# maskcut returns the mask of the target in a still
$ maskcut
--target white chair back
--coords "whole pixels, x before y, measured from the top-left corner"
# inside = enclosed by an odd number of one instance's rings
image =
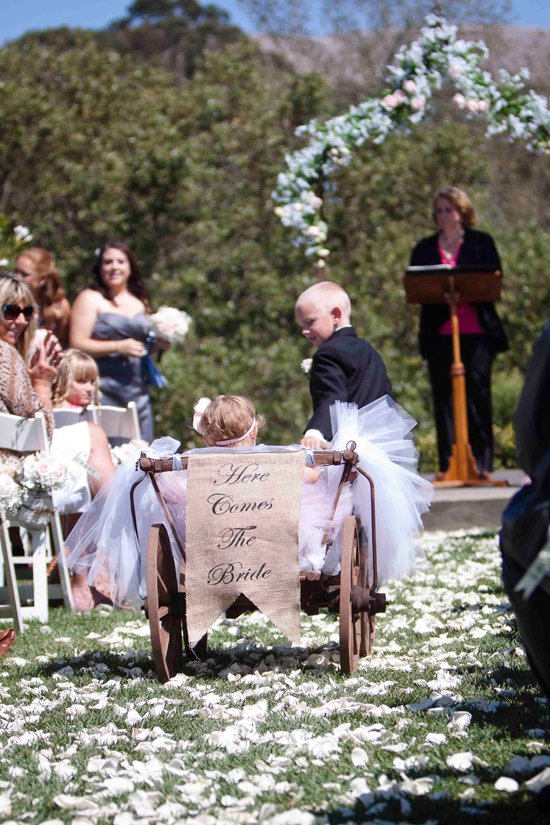
[[[96,408],[89,407],[83,410],[67,409],[63,408],[55,409],[54,412],[55,424],[56,428],[77,424],[84,421],[97,423],[97,417]]]
[[[57,512],[53,511],[43,523],[31,526],[26,522],[20,525],[17,516],[9,516],[0,509],[0,544],[1,552],[0,575],[0,600],[5,601],[0,606],[0,617],[10,616],[19,634],[23,631],[23,618],[36,618],[43,622],[48,621],[49,599],[62,597],[66,607],[74,609],[69,572],[64,561],[64,544],[60,520]],[[32,419],[0,413],[0,448],[26,453],[49,449],[45,415],[38,411]],[[61,585],[48,585],[47,566],[53,558],[53,548],[58,558]],[[9,527],[19,528],[23,545],[23,555],[13,556]],[[32,585],[19,584],[15,571],[15,565],[25,568],[32,566]],[[33,600],[33,607],[21,606],[21,600]],[[50,529],[54,547],[50,539]]]
[[[4,413],[0,413],[0,448],[23,452],[34,452],[48,449],[47,427],[44,414],[38,411],[33,418],[25,418]]]
[[[97,422],[102,428],[106,434],[108,440],[112,446],[116,446],[134,439],[141,439],[141,433],[136,403],[130,401],[127,408],[121,408],[110,406],[100,406],[95,408],[97,418]]]

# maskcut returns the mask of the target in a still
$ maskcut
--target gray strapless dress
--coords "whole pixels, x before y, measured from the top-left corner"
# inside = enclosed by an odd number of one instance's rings
[[[100,378],[101,404],[125,407],[131,400],[136,403],[138,412],[142,436],[148,442],[153,441],[153,416],[148,387],[144,380],[142,359],[138,357],[130,357],[118,354],[96,358]],[[97,340],[120,340],[131,338],[145,343],[152,326],[143,312],[130,318],[116,313],[101,313],[97,318],[91,337]]]

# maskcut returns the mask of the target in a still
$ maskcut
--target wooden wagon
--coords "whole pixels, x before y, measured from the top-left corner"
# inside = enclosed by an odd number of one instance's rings
[[[343,673],[350,674],[357,668],[359,657],[371,653],[375,631],[375,615],[386,611],[386,596],[377,591],[376,515],[374,482],[360,466],[354,442],[350,442],[344,451],[313,450],[314,466],[343,466],[343,471],[333,504],[333,519],[344,484],[354,484],[358,472],[370,483],[372,538],[370,543],[358,516],[346,515],[343,528],[341,574],[331,576],[312,571],[300,573],[300,600],[302,611],[313,616],[326,607],[339,614],[340,664]],[[188,659],[204,659],[208,643],[206,634],[192,649],[189,643],[186,622],[185,553],[172,522],[156,478],[159,473],[187,469],[187,455],[155,459],[142,454],[138,464],[150,479],[183,559],[180,571],[176,569],[166,525],[156,524],[150,528],[147,558],[147,596],[144,607],[150,626],[154,662],[159,680],[166,682],[182,669],[184,648]],[[242,594],[225,613],[230,618],[235,618],[247,611],[258,609]],[[331,541],[326,532],[324,543],[329,549]]]

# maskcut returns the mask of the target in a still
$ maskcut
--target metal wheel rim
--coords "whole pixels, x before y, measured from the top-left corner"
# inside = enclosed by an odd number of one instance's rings
[[[339,622],[340,634],[340,663],[342,672],[349,675],[357,669],[360,652],[361,635],[361,622],[360,615],[354,616],[352,609],[352,598],[353,586],[357,583],[359,572],[359,562],[357,550],[358,544],[358,534],[355,517],[347,516],[345,520],[342,542],[342,564],[340,576],[340,618]]]

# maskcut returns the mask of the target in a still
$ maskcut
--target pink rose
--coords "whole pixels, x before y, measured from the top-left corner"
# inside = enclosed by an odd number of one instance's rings
[[[466,107],[467,111],[471,113],[475,113],[479,111],[478,105],[478,101],[475,99],[470,99],[466,100]]]
[[[415,111],[419,112],[423,110],[425,106],[426,102],[426,98],[422,95],[418,95],[411,99],[411,108]]]
[[[489,101],[487,100],[479,100],[478,103],[478,111],[482,113],[488,111],[489,107]]]
[[[381,101],[381,105],[387,110],[391,110],[397,106],[399,102],[395,96],[391,94],[384,96]]]
[[[404,82],[403,87],[403,88],[407,93],[413,95],[416,91],[417,87],[415,81],[411,79],[409,79]]]
[[[456,93],[453,98],[453,102],[459,109],[463,109],[465,107],[466,103],[466,98],[460,93]]]

